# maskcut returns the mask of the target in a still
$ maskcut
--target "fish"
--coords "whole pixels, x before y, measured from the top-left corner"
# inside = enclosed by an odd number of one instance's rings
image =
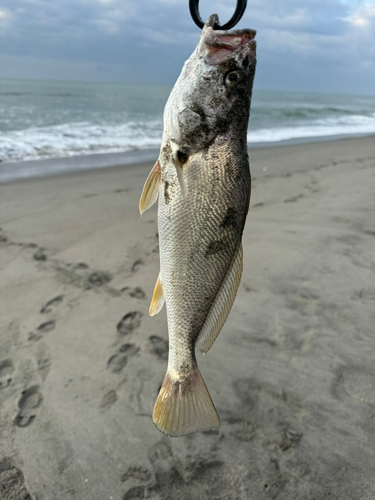
[[[145,183],[139,204],[141,214],[158,200],[158,225],[160,256],[160,270],[154,290],[149,312],[151,316],[158,314],[166,303],[169,338],[169,350],[167,371],[153,410],[153,422],[162,433],[171,436],[180,436],[192,433],[214,430],[219,427],[219,417],[197,364],[195,348],[205,354],[213,344],[226,320],[235,298],[240,281],[243,267],[242,235],[249,207],[251,182],[247,144],[247,132],[256,62],[256,31],[249,29],[226,31],[213,29],[219,22],[218,15],[212,14],[204,26],[197,47],[185,63],[165,106],[163,118],[164,125],[160,154]]]

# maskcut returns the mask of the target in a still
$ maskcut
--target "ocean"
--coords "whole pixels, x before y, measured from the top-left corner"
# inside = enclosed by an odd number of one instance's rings
[[[108,153],[146,150],[159,148],[162,134],[162,115],[171,87],[141,86],[79,82],[40,81],[2,79],[0,83],[0,162],[4,163]],[[313,139],[357,135],[375,134],[375,96],[364,96],[265,91],[254,88],[248,136],[249,145],[279,144],[283,141],[299,142]],[[7,165],[8,173],[12,166]]]

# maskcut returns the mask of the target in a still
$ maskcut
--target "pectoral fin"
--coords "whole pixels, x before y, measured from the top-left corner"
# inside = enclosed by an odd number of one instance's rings
[[[158,159],[157,160],[148,177],[144,185],[140,200],[139,205],[140,214],[142,215],[144,211],[151,207],[155,202],[157,200],[159,188],[161,180],[161,167]]]
[[[227,318],[233,304],[241,278],[243,265],[243,255],[242,244],[240,243],[237,249],[231,266],[224,280],[212,306],[208,314],[205,322],[196,340],[196,346],[200,349],[203,354],[207,353],[216,339]]]
[[[156,282],[152,299],[151,304],[149,310],[149,316],[153,316],[159,313],[161,310],[165,302],[164,293],[160,278],[160,272]]]

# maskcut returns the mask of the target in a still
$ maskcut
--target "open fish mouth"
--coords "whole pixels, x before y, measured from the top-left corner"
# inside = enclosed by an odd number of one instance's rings
[[[218,16],[213,13],[207,21],[202,31],[202,35],[199,52],[204,55],[205,59],[208,64],[219,64],[223,59],[250,42],[254,48],[253,52],[255,53],[256,42],[254,40],[257,31],[251,29],[229,30],[215,30],[214,27],[219,21]]]

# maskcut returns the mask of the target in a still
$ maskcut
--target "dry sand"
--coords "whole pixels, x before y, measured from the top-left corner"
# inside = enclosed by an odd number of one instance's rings
[[[253,192],[244,238],[244,274],[238,295],[228,320],[211,351],[198,362],[222,421],[219,432],[171,439],[160,434],[151,421],[152,408],[167,364],[167,328],[165,311],[150,319],[148,309],[159,264],[155,206],[139,218],[137,202],[151,163],[0,184],[0,283],[1,287],[0,368],[0,500],[136,500],[145,498],[169,500],[323,500],[374,500],[375,489],[375,139],[370,137],[319,143],[250,150]]]

